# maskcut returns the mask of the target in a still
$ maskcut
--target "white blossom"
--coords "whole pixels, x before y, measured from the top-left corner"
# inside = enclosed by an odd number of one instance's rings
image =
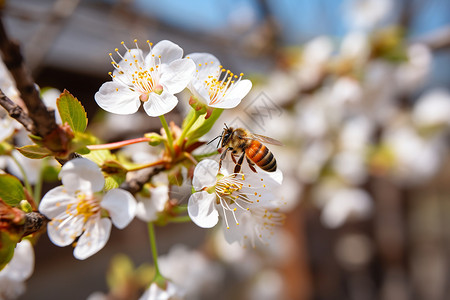
[[[112,81],[104,83],[95,95],[95,100],[100,107],[109,112],[119,114],[133,114],[138,110],[142,101],[145,110],[148,115],[153,117],[162,115],[172,110],[178,104],[178,99],[174,94],[181,92],[187,85],[190,81],[195,71],[195,65],[191,60],[182,58],[183,54],[183,50],[177,45],[167,40],[163,40],[154,46],[149,42],[150,52],[144,57],[143,51],[137,47],[137,41],[135,41],[137,49],[129,49],[122,43],[127,51],[122,56],[116,48],[116,52],[122,59],[117,63],[110,53],[112,64],[115,68],[114,72],[110,73]]]
[[[243,75],[242,72],[239,76],[234,74],[229,70],[224,69],[217,58],[211,54],[207,53],[193,53],[186,56],[194,61],[197,68],[196,72],[188,86],[188,88],[196,98],[210,107],[227,109],[236,107],[249,92],[252,86],[251,80],[242,79]]]
[[[112,189],[104,194],[101,192],[105,184],[105,180],[98,166],[93,162],[83,158],[76,158],[66,163],[61,170],[60,175],[63,185],[55,188],[45,194],[38,209],[51,220],[48,224],[48,234],[51,241],[58,246],[67,246],[79,237],[74,250],[74,256],[78,259],[85,259],[94,254],[104,247],[109,237],[112,223],[119,229],[125,228],[134,217],[136,208],[136,200],[129,192],[121,189]]]
[[[244,165],[241,173],[229,173],[224,167],[220,170],[217,162],[207,159],[200,162],[194,171],[193,186],[195,191],[188,200],[188,213],[192,220],[199,226],[205,228],[214,227],[218,222],[220,215],[223,220],[223,225],[225,229],[225,238],[230,243],[238,241],[242,245],[248,245],[255,246],[256,241],[267,243],[273,234],[273,226],[282,224],[285,215],[278,212],[280,203],[273,200],[277,198],[270,192],[282,182],[282,175],[279,170],[273,174],[261,171],[254,174],[248,167]]]
[[[24,281],[28,279],[32,274],[34,270],[34,252],[33,247],[30,241],[25,239],[18,243],[15,249],[14,254],[10,262],[0,272],[0,299],[15,299],[25,292],[25,286]]]
[[[152,283],[148,289],[145,292],[139,299],[140,300],[183,300],[184,298],[184,292],[177,286],[173,283],[169,281],[166,281],[167,285],[164,289],[158,286],[156,283]]]

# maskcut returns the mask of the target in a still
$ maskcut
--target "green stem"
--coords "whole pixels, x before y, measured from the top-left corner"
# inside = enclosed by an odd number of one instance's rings
[[[149,222],[148,225],[149,237],[151,248],[153,258],[154,262],[155,270],[156,272],[155,277],[162,276],[159,269],[158,262],[158,255],[157,251],[156,240],[153,222]]]
[[[12,155],[10,156],[18,167],[20,171],[21,175],[22,173],[24,183],[26,188],[30,195],[33,195],[33,192],[30,184],[26,174],[25,171],[22,166],[16,158]]]
[[[200,112],[195,110],[194,116],[191,119],[188,124],[184,127],[182,132],[178,140],[177,144],[180,146],[182,145],[186,135],[189,130],[197,120],[202,113],[198,113]]]
[[[41,199],[41,195],[43,180],[43,172],[45,168],[47,165],[47,160],[44,158],[42,161],[43,163],[39,171],[38,177],[36,182],[34,186],[34,192],[33,197],[36,204],[38,206]]]
[[[159,117],[164,129],[167,137],[167,145],[172,156],[173,158],[174,154],[173,143],[173,139],[172,134],[169,128],[165,118],[164,115],[159,116]]]
[[[173,209],[173,212],[176,214],[178,214],[186,212],[188,210],[187,205],[177,205],[179,206],[175,206]]]
[[[191,218],[187,215],[185,216],[179,216],[171,218],[169,221],[173,223],[182,223],[191,222]]]
[[[194,158],[198,161],[199,161],[204,158],[216,155],[220,154],[219,153],[216,149],[215,151],[203,154],[195,155],[194,154]]]

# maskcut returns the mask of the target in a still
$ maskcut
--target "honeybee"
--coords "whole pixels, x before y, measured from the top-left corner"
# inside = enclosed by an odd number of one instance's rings
[[[234,129],[225,125],[224,131],[220,137],[221,138],[219,142],[223,151],[220,158],[219,165],[219,171],[221,167],[222,162],[225,158],[228,151],[231,151],[231,158],[235,164],[234,173],[239,173],[241,169],[242,164],[245,156],[251,170],[256,173],[255,164],[265,171],[270,172],[275,172],[277,168],[276,160],[274,156],[268,148],[263,143],[282,146],[282,143],[274,139],[262,135],[254,134],[243,128],[238,128]],[[240,155],[240,156],[237,162],[235,156]]]

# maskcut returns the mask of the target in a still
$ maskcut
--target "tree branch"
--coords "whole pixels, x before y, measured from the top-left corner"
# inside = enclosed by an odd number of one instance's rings
[[[5,95],[1,89],[0,90],[0,105],[7,111],[9,115],[23,125],[27,131],[31,132],[35,131],[33,121],[24,110]]]
[[[146,183],[151,180],[152,177],[165,170],[165,166],[160,166],[162,167],[154,167],[156,168],[142,170],[134,174],[134,177],[124,182],[120,187],[121,188],[128,191],[133,194],[134,194],[140,191],[144,185]]]
[[[4,63],[14,78],[16,85],[27,108],[29,116],[34,122],[34,126],[32,134],[44,137],[53,132],[57,126],[54,116],[54,112],[47,111],[47,108],[41,99],[37,88],[31,76],[24,63],[23,57],[21,53],[19,44],[14,41],[10,40],[4,27],[3,20],[0,18],[0,49],[2,53]]]

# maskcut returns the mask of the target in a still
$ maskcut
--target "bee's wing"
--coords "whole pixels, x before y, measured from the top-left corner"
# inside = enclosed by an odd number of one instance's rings
[[[255,139],[260,141],[261,142],[270,144],[279,146],[283,146],[283,143],[275,139],[265,136],[257,134],[252,134],[247,138],[250,139]]]

